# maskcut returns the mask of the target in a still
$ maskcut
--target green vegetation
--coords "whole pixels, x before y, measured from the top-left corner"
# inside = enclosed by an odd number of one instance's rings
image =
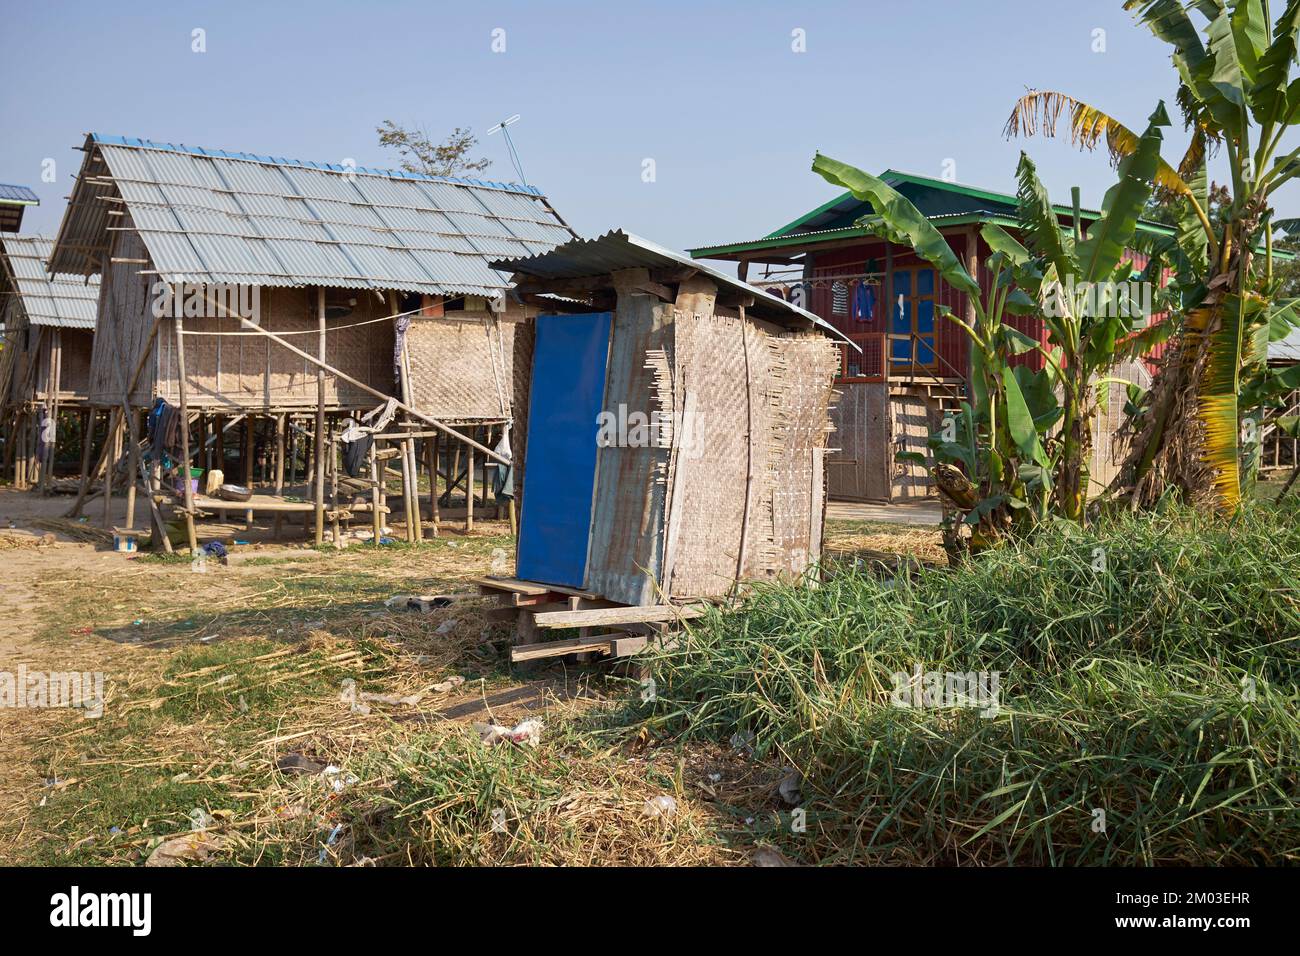
[[[988,551],[959,570],[924,570],[894,581],[847,572],[812,590],[773,587],[755,594],[744,613],[715,616],[654,662],[658,699],[646,723],[657,733],[717,741],[751,733],[758,759],[790,764],[802,772],[807,833],[792,832],[789,807],[778,839],[787,853],[821,863],[1220,864],[1295,862],[1300,852],[1300,510],[1249,504],[1229,526],[1174,508],[1105,522],[1089,531],[1066,524]],[[999,672],[1000,706],[992,717],[972,707],[900,707],[893,703],[895,673],[911,674],[921,672]]]

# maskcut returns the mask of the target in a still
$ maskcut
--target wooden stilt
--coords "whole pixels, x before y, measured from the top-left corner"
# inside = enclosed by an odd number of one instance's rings
[[[466,504],[465,535],[471,534],[473,528],[474,512],[474,501],[475,497],[474,490],[475,461],[474,446],[467,445],[466,450],[467,462],[466,485]]]
[[[123,527],[134,530],[137,488],[140,478],[139,433],[138,419],[134,409],[127,412],[129,424],[128,437],[129,442],[126,514]]]
[[[315,515],[314,542],[317,548],[324,542],[324,512],[325,476],[323,467],[324,457],[326,386],[325,381],[326,343],[325,288],[317,289],[318,333],[317,399],[314,444],[314,493]]]
[[[242,456],[243,485],[251,491],[254,484],[254,477],[256,438],[256,428],[254,416],[250,413],[244,419],[244,448]],[[251,529],[254,519],[254,512],[250,509],[245,511],[245,529]]]
[[[104,478],[103,505],[103,528],[113,528],[112,511],[112,490],[114,473],[117,462],[120,458],[120,451],[122,416],[120,410],[115,410],[116,414],[111,417],[110,429],[106,441],[109,448],[109,453],[106,463]]]
[[[194,507],[193,492],[190,477],[191,457],[185,363],[183,326],[181,317],[175,317],[174,322],[178,384],[179,412],[181,419],[182,459],[180,469],[184,503],[186,528],[189,547],[192,555],[198,550],[197,538],[194,521]]]
[[[430,496],[429,519],[431,527],[431,535],[435,538],[439,536],[438,468],[439,446],[439,436],[435,434],[425,440],[425,444],[430,485]]]
[[[287,416],[282,413],[276,416],[275,423],[276,443],[274,465],[274,490],[276,497],[282,497],[284,490],[285,466],[285,447]],[[274,535],[277,539],[281,534],[282,521],[282,515],[276,513],[274,520]]]
[[[380,546],[382,534],[383,518],[382,509],[382,496],[379,484],[379,474],[376,462],[376,446],[372,441],[368,453],[369,476],[372,483],[371,495],[372,511],[372,525],[373,543],[376,547]]]
[[[328,444],[328,463],[331,486],[332,513],[331,520],[331,529],[333,544],[336,549],[342,549],[342,543],[339,512],[340,513],[338,477],[339,459],[337,443],[332,430]]]

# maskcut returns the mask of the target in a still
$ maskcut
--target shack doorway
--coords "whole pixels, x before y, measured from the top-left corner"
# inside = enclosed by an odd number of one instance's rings
[[[525,456],[525,487],[517,552],[517,574],[521,579],[581,589],[585,583],[596,473],[598,418],[603,407],[612,317],[612,312],[569,315],[541,315],[537,317]]]

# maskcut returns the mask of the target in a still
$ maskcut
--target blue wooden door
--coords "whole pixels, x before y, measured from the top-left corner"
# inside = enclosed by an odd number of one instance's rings
[[[517,551],[517,576],[522,579],[577,588],[584,587],[595,483],[598,419],[603,404],[612,316],[610,312],[579,315],[542,315],[537,317],[525,458],[524,495]]]
[[[895,371],[906,371],[899,368],[915,365],[918,370],[933,369],[937,363],[935,288],[935,271],[930,268],[894,270],[892,277],[894,300],[892,304],[890,331],[894,336],[890,341],[891,364]]]

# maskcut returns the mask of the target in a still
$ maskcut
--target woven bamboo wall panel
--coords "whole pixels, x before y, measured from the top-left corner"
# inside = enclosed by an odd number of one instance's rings
[[[678,312],[674,324],[675,383],[678,394],[694,393],[694,425],[684,423],[674,468],[672,486],[674,520],[668,534],[671,545],[671,576],[666,587],[672,597],[706,597],[726,593],[738,574],[747,475],[750,467],[750,388],[757,380],[753,368],[746,374],[746,324],[741,319],[696,312]],[[754,430],[754,469],[759,488],[764,484],[763,432]],[[762,535],[751,525],[752,539]]]
[[[761,323],[715,314],[678,314],[674,326],[675,375],[679,388],[695,392],[695,436],[684,435],[672,471],[667,592],[675,599],[721,596],[738,580],[758,580],[800,575],[819,553],[824,484],[814,481],[813,451],[825,447],[832,378],[838,366],[839,354],[825,336],[781,333]]]
[[[513,413],[517,394],[515,339],[523,314],[507,312],[502,318],[490,312],[452,312],[441,318],[414,316],[406,333],[406,344],[411,368],[412,396],[417,409],[446,421],[500,420],[518,416]]]
[[[754,567],[748,577],[778,576],[793,577],[802,574],[820,555],[821,517],[825,496],[824,469],[814,469],[814,451],[825,448],[830,426],[831,383],[838,367],[839,354],[833,343],[821,334],[786,335],[771,340],[770,347],[781,352],[783,368],[773,406],[780,411],[772,420],[772,472],[775,478],[772,504],[773,534],[766,561]]]
[[[216,409],[313,408],[317,400],[316,366],[257,333],[242,327],[237,318],[184,319],[184,329],[206,334],[187,335],[184,343],[187,380],[187,401],[190,407]],[[395,378],[392,357],[394,334],[391,322],[373,321],[389,314],[386,306],[372,296],[359,296],[351,314],[326,320],[326,363],[384,393],[395,394]],[[316,289],[260,289],[260,325],[314,356],[317,352],[319,322]],[[175,404],[179,399],[174,323],[166,319],[159,330],[157,394]],[[379,400],[327,371],[325,378],[326,405],[331,408],[370,408]]]
[[[1152,377],[1143,361],[1129,361],[1116,366],[1107,374],[1111,377],[1123,380],[1110,383],[1098,389],[1098,413],[1093,422],[1090,467],[1090,494],[1098,494],[1106,488],[1119,472],[1123,461],[1129,450],[1130,440],[1119,436],[1118,432],[1126,419],[1124,408],[1127,401],[1127,389],[1123,382],[1135,384],[1145,389],[1150,386]]]
[[[316,372],[313,364],[241,325],[237,318],[184,318],[184,329],[208,334],[186,336],[187,403],[194,409],[314,408],[317,399]],[[116,405],[154,326],[154,276],[141,276],[139,263],[117,262],[105,269],[90,368],[90,400],[97,405]],[[387,394],[394,394],[393,323],[373,320],[389,315],[386,305],[367,293],[327,291],[327,305],[344,305],[356,299],[351,314],[327,321],[326,361],[347,374]],[[317,350],[318,308],[316,289],[259,289],[256,300],[261,326],[315,356]],[[157,394],[176,404],[179,400],[174,321],[164,318],[131,398],[132,405],[149,406]],[[369,408],[378,403],[375,397],[326,373],[326,401],[329,408]],[[115,232],[113,258],[145,259],[145,248],[135,232]]]

